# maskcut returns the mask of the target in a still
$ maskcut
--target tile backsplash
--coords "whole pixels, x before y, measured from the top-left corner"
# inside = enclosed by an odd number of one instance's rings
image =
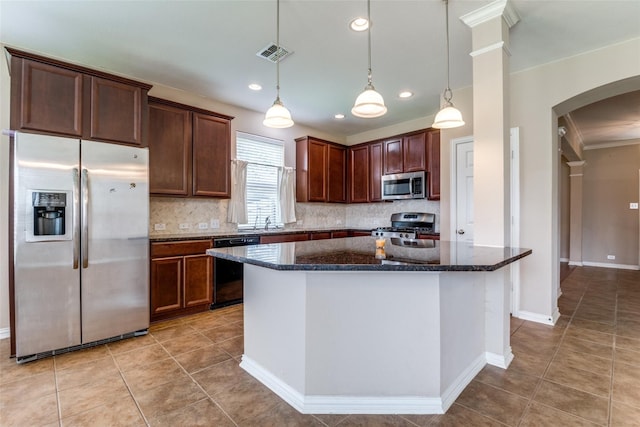
[[[439,230],[439,221],[440,205],[438,201],[416,200],[390,202],[388,203],[341,204],[309,203],[296,203],[296,210],[297,223],[285,224],[285,230],[336,228],[344,227],[369,229],[381,226],[389,226],[391,214],[397,212],[431,212],[436,214],[436,230]],[[150,235],[154,236],[218,232],[233,232],[237,231],[237,225],[226,221],[229,201],[225,199],[209,199],[150,197]],[[164,230],[156,230],[156,224],[164,224]],[[200,229],[200,224],[207,224],[207,229]]]

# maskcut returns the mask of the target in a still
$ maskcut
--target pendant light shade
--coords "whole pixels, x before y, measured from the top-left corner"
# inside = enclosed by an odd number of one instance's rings
[[[385,114],[387,110],[382,97],[370,83],[365,88],[365,89],[357,98],[351,111],[354,116],[365,118],[372,118],[379,117]]]
[[[364,90],[356,99],[354,106],[351,111],[354,116],[364,118],[373,118],[382,116],[388,111],[384,103],[383,97],[377,92],[372,84],[371,53],[371,27],[370,0],[367,0],[367,9],[369,25],[367,29],[368,39],[368,82]]]
[[[268,127],[275,128],[286,128],[291,127],[294,123],[291,117],[289,110],[283,105],[281,101],[278,97],[270,108],[267,110],[263,124]]]
[[[454,128],[462,126],[466,123],[462,120],[462,115],[460,111],[454,107],[451,101],[452,97],[452,93],[449,81],[450,77],[449,62],[449,35],[448,0],[442,0],[445,2],[446,10],[446,43],[447,65],[447,87],[443,93],[443,97],[444,103],[442,108],[436,115],[432,127],[441,129]]]
[[[289,110],[285,107],[280,99],[279,71],[280,55],[278,55],[276,60],[277,82],[276,88],[277,90],[277,96],[272,106],[267,111],[262,125],[273,128],[287,128],[293,126],[294,123],[291,117]],[[277,29],[276,40],[276,52],[280,52],[279,35],[279,21],[280,15],[279,0],[277,0],[277,14],[276,25]]]

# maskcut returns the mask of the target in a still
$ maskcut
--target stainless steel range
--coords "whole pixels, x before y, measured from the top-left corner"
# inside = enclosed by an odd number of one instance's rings
[[[435,234],[435,214],[431,213],[410,212],[404,213],[395,213],[391,215],[391,227],[380,227],[372,231],[371,236],[378,237],[408,239],[416,239],[419,234]]]

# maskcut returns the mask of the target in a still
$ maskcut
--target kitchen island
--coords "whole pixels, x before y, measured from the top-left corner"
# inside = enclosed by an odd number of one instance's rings
[[[272,244],[207,250],[209,255],[244,263],[244,351],[241,366],[299,411],[305,413],[443,413],[487,362],[506,369],[513,357],[509,341],[509,264],[532,253],[528,249],[483,247],[444,241],[407,241],[387,239],[383,249],[376,249],[376,239],[371,236],[318,241]]]

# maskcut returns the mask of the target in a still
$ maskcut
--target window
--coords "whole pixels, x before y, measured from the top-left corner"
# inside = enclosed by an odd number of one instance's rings
[[[270,227],[277,226],[283,226],[280,215],[278,192],[278,167],[284,166],[284,145],[282,141],[240,132],[236,132],[236,159],[248,161],[246,182],[247,190],[246,199],[248,224],[238,224],[238,228],[263,228],[268,217],[270,221]]]

